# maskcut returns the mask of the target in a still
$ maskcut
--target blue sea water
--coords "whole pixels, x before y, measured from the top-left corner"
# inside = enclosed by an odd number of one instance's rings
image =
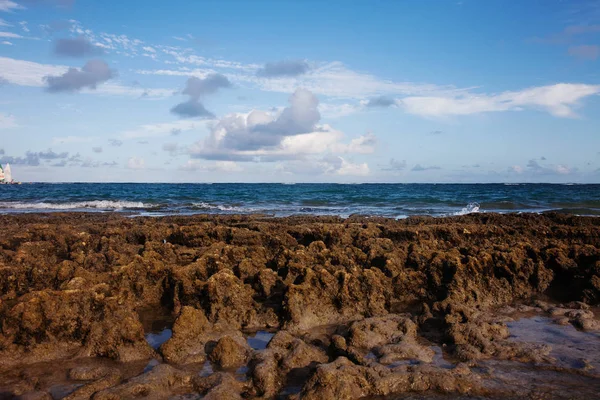
[[[600,185],[516,184],[238,184],[155,184],[63,183],[59,184],[34,183],[19,185],[0,185],[0,213],[71,211],[121,212],[136,215],[205,214],[244,214],[257,213],[275,216],[304,215],[333,215],[345,217],[355,214],[401,218],[413,215],[429,215],[434,216],[457,215],[473,212],[534,212],[557,211],[583,215],[600,215]]]

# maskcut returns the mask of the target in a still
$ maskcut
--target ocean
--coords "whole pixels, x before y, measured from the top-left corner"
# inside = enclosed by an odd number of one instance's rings
[[[46,183],[34,183],[19,185],[0,185],[0,214],[59,211],[112,212],[151,216],[205,214],[264,214],[272,216],[307,215],[332,215],[345,217],[355,214],[396,218],[405,218],[412,215],[444,216],[465,214],[473,212],[497,212],[501,213],[526,212],[538,213],[552,211],[582,215],[600,215],[600,185],[522,184],[240,184],[180,184]]]

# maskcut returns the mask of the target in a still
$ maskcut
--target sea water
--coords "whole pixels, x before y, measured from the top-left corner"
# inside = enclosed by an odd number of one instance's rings
[[[206,214],[263,214],[275,216],[304,215],[329,215],[346,217],[354,214],[403,218],[414,215],[446,216],[466,214],[476,212],[541,212],[554,211],[584,215],[600,215],[600,185],[522,184],[281,184],[156,184],[64,183],[59,184],[35,183],[31,184],[0,186],[0,214],[10,213],[70,211],[122,212],[135,215]]]

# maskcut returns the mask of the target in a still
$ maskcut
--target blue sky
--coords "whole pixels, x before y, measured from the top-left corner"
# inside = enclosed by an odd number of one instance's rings
[[[258,182],[600,182],[600,1],[529,0],[395,1],[182,1],[0,0],[0,163],[11,162],[14,177],[23,181]]]

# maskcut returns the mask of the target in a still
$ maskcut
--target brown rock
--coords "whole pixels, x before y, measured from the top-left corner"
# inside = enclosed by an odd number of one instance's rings
[[[225,369],[238,367],[246,363],[251,350],[244,339],[240,337],[234,338],[230,336],[223,336],[218,342],[210,354],[209,359],[216,364]]]

